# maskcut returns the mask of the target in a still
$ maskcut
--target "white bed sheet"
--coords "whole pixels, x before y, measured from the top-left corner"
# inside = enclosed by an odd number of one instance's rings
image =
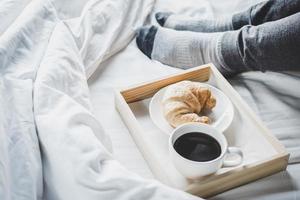
[[[150,60],[138,50],[134,40],[130,45],[125,49],[105,62],[101,64],[101,70],[96,71],[89,81],[92,102],[96,116],[101,122],[105,130],[112,138],[115,157],[127,168],[147,178],[153,178],[152,174],[129,134],[127,129],[120,118],[114,107],[113,96],[113,88],[118,87],[126,86],[159,77],[168,74],[173,73],[178,70],[164,65],[158,62]],[[251,72],[242,74],[230,81],[240,94],[260,116],[274,133],[279,138],[292,154],[291,162],[298,162],[300,153],[300,137],[299,133],[300,127],[300,111],[298,102],[300,102],[300,91],[296,92],[294,88],[300,84],[300,77],[296,74],[279,73],[269,72],[265,74],[258,72]],[[289,166],[287,171],[279,173],[270,177],[261,180],[224,193],[213,198],[214,199],[295,199],[300,198],[300,164],[294,164]],[[207,1],[182,1],[166,0],[157,2],[154,10],[166,10],[193,16],[206,17],[210,18],[223,16],[236,11],[241,10],[259,1],[259,0],[250,1],[234,0],[224,2],[219,0]],[[284,86],[277,81],[279,78],[290,86],[288,90],[285,90]],[[152,15],[151,20],[154,24],[153,15]],[[284,92],[278,94],[278,90]]]
[[[144,1],[138,0],[71,0],[67,1],[53,0],[36,0],[20,2],[19,0],[2,0],[0,4],[0,94],[0,200],[44,200],[119,199],[123,200],[130,199],[199,199],[191,195],[165,186],[153,180],[143,179],[127,170],[112,158],[110,139],[103,130],[99,121],[95,119],[92,110],[87,82],[87,78],[97,68],[99,63],[128,44],[133,37],[136,26],[141,26],[153,6],[153,0]]]

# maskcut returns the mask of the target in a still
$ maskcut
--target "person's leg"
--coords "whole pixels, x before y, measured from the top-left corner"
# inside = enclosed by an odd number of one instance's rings
[[[235,14],[231,17],[218,19],[214,20],[204,19],[196,19],[194,18],[181,16],[166,12],[158,12],[155,16],[157,20],[160,25],[167,28],[171,28],[177,30],[186,30],[198,32],[219,32],[233,30],[237,30],[246,25],[258,25],[262,24],[266,22],[273,21],[292,15],[300,11],[300,0],[271,0],[262,2],[251,7],[245,11]]]
[[[222,38],[219,52],[224,67],[235,73],[251,70],[258,70],[263,71],[270,70],[274,71],[291,70],[300,70],[300,37],[299,39],[300,31],[300,12],[279,20],[265,23],[258,26],[245,26],[237,31],[225,32]]]
[[[300,32],[300,13],[272,22],[268,22],[258,26],[245,26],[239,30],[219,33],[201,33],[185,31],[177,31],[169,29],[152,27],[140,29],[137,38],[137,45],[148,57],[159,61],[165,64],[181,68],[188,68],[211,62],[213,62],[223,74],[228,75],[250,70],[287,70],[300,69],[300,42],[299,38]]]

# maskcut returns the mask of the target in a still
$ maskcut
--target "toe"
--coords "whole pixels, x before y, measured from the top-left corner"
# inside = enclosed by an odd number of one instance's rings
[[[155,26],[143,26],[145,27],[141,27],[137,32],[136,42],[139,49],[146,55],[150,58],[151,58],[152,51],[154,42],[155,36],[157,32],[157,27]]]

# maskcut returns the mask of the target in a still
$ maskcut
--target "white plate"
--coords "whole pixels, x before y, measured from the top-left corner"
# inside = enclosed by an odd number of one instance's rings
[[[210,118],[212,122],[211,125],[219,130],[223,132],[224,131],[228,128],[231,123],[233,119],[234,113],[233,105],[229,99],[223,92],[216,88],[212,86],[207,84],[201,83],[203,86],[209,88],[216,99],[216,105],[212,110],[210,113],[206,113],[206,115]],[[150,116],[154,124],[160,129],[167,134],[170,134],[174,129],[167,121],[164,116],[163,111],[162,102],[163,96],[167,88],[168,87],[165,87],[158,91],[152,98],[149,105],[149,110]]]

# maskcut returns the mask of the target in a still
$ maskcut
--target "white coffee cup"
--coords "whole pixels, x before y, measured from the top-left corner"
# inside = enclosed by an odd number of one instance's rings
[[[169,139],[169,148],[171,159],[176,169],[184,176],[191,179],[196,179],[216,172],[222,167],[231,167],[239,165],[243,162],[243,154],[240,148],[236,147],[229,147],[226,139],[224,135],[214,127],[205,124],[195,123],[188,123],[180,126],[175,129],[172,133]],[[208,135],[214,138],[220,144],[221,150],[221,154],[216,158],[212,160],[200,162],[201,161],[196,161],[190,160],[180,155],[174,148],[174,144],[177,139],[181,136],[191,132],[199,132],[199,134],[203,133]],[[226,154],[236,154],[235,159],[226,160]]]

